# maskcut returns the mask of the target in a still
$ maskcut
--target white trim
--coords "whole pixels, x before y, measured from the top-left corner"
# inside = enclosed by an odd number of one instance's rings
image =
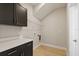
[[[67,48],[59,46],[49,44],[45,43],[39,43],[38,45],[33,48],[34,49],[38,48],[40,45],[44,45],[50,47],[56,48],[60,49],[67,50]]]
[[[43,45],[51,47],[60,49],[67,50],[67,48],[62,47],[58,46],[45,43],[41,43],[41,45]]]

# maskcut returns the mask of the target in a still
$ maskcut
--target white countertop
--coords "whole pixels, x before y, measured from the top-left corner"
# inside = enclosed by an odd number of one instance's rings
[[[1,42],[0,40],[0,52],[7,50],[12,48],[23,44],[28,42],[33,41],[33,39],[21,38],[22,39],[16,38],[15,39],[3,41]]]

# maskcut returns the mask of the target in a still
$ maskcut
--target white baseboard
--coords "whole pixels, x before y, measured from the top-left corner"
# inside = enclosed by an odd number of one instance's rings
[[[51,47],[60,49],[67,50],[66,48],[58,46],[45,43],[41,43],[41,45],[43,45]]]
[[[68,49],[63,47],[58,46],[45,43],[39,43],[38,45],[33,48],[34,49],[35,49],[41,45],[44,45],[50,47],[61,49],[66,50]]]
[[[41,45],[39,44],[33,48],[33,50],[39,47]]]

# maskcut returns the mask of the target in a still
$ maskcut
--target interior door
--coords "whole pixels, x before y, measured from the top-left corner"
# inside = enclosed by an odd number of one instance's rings
[[[78,48],[78,30],[79,32],[78,27],[79,29],[78,24],[78,8],[77,4],[70,4],[72,5],[68,6],[69,7],[68,10],[68,14],[69,20],[68,18],[69,24],[69,55],[71,56],[75,56],[79,55],[78,51],[79,53]]]

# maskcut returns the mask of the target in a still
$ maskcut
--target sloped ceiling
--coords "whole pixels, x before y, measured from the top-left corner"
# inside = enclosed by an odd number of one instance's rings
[[[42,20],[52,12],[57,9],[63,7],[65,7],[67,5],[63,3],[45,3],[47,4],[43,4],[41,7],[37,6],[38,8],[37,7],[35,11],[34,12],[34,17],[35,15],[38,19]]]
[[[33,8],[36,7],[42,3],[30,3],[28,4],[32,5]]]
[[[66,4],[64,3],[27,3],[33,7],[33,12],[34,16],[38,18],[40,20],[42,20],[46,17],[52,12],[57,9],[62,7],[66,7]]]

